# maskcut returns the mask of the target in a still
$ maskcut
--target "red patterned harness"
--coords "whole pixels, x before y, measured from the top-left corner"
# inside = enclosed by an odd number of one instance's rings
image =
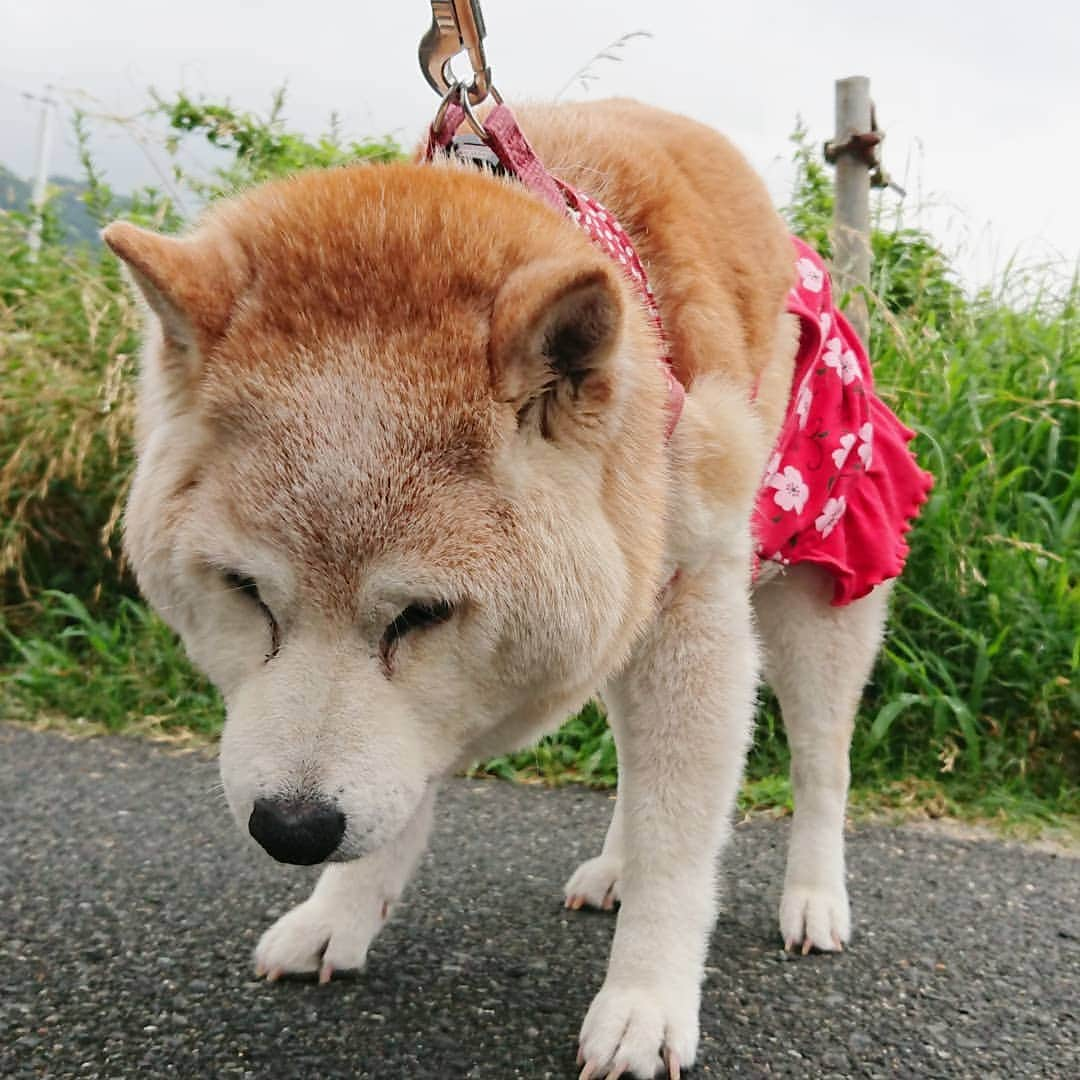
[[[909,549],[904,538],[933,484],[932,476],[919,468],[907,445],[913,435],[875,394],[869,362],[861,342],[833,302],[830,279],[820,256],[795,238],[797,281],[788,296],[787,310],[800,318],[801,334],[792,389],[785,420],[754,509],[753,526],[756,539],[755,578],[766,562],[786,566],[807,561],[827,568],[835,579],[833,605],[843,605],[865,595],[876,585],[900,574]],[[685,389],[674,375],[659,309],[633,242],[613,214],[594,199],[554,177],[543,167],[509,109],[501,103],[484,118],[485,142],[503,168],[539,197],[574,219],[596,245],[618,263],[637,288],[661,343],[660,361],[668,379],[668,438],[676,427],[685,401]],[[459,105],[450,104],[430,133],[426,155],[429,160],[449,146],[466,115]]]

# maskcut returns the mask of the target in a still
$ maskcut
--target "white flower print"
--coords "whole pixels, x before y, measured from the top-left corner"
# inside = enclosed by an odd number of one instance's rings
[[[796,401],[795,410],[798,420],[798,426],[801,431],[806,427],[808,416],[812,401],[813,395],[809,385],[805,384],[801,387]]]
[[[841,436],[840,441],[840,446],[832,452],[832,458],[835,466],[838,470],[842,469],[856,441],[855,434],[848,433]]]
[[[797,263],[797,267],[803,288],[812,293],[819,293],[823,287],[824,279],[824,270],[812,260],[806,257],[801,257]]]
[[[815,527],[824,539],[828,537],[846,510],[846,500],[843,495],[836,498],[829,498],[823,508],[822,512],[815,520]]]
[[[801,472],[793,466],[786,466],[782,473],[774,474],[769,481],[769,486],[775,488],[774,501],[781,509],[801,514],[809,496],[809,487],[803,480]]]
[[[861,372],[854,351],[850,349],[845,349],[842,340],[835,336],[827,342],[824,358],[825,365],[836,370],[845,386],[849,385],[857,378],[861,379]]]
[[[781,454],[778,452],[773,454],[766,468],[762,482],[763,486],[771,486],[772,481],[775,476],[780,464],[781,458]]]
[[[872,444],[873,436],[873,426],[870,422],[866,422],[859,429],[859,437],[861,441],[857,451],[864,469],[869,469],[871,465],[873,457],[873,448]]]

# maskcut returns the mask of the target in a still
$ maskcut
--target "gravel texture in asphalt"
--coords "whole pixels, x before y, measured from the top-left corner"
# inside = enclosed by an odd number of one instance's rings
[[[241,835],[225,810],[213,761],[129,740],[80,741],[0,724],[0,1077],[530,1078],[572,1078],[579,1022],[602,980],[613,924],[608,914],[563,911],[560,887],[579,861],[599,851],[611,805],[608,796],[574,789],[551,791],[487,781],[454,780],[442,796],[434,842],[396,917],[372,947],[366,972],[319,987],[309,981],[261,982],[254,978],[249,956],[262,929],[307,894],[315,872],[278,866]],[[712,944],[702,1011],[702,1047],[696,1076],[1080,1077],[1080,860],[996,842],[948,839],[927,831],[861,825],[849,837],[850,886],[856,923],[853,945],[841,956],[790,957],[782,953],[776,923],[787,823],[758,820],[738,827],[724,863],[723,908]]]

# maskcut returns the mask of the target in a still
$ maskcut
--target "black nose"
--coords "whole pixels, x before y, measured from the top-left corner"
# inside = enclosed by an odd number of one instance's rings
[[[345,832],[347,817],[332,804],[318,800],[257,798],[249,820],[249,833],[273,858],[281,862],[300,865],[312,865],[322,862],[332,854],[338,846]]]

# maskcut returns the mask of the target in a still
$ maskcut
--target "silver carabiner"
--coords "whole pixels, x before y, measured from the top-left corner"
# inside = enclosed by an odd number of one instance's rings
[[[473,74],[472,82],[465,87],[469,104],[478,105],[490,94],[500,100],[491,82],[491,72],[486,59],[483,42],[486,32],[478,0],[431,0],[432,24],[422,39],[419,48],[419,58],[421,69],[427,82],[444,99],[456,85],[463,85],[453,72],[451,61],[462,52],[467,52]]]

